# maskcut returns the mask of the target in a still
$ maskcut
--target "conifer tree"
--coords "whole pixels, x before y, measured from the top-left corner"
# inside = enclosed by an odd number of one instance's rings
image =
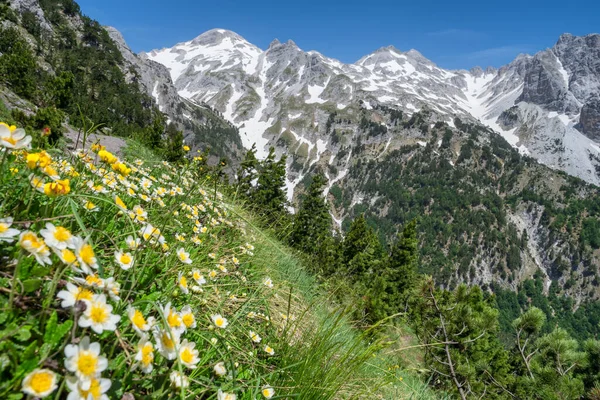
[[[515,336],[516,348],[530,378],[534,379],[533,373],[531,367],[531,360],[538,350],[535,346],[535,342],[539,335],[543,326],[546,321],[546,316],[543,311],[536,307],[532,307],[513,322],[513,327],[515,330],[516,335]]]
[[[342,253],[343,261],[350,273],[358,277],[367,272],[368,268],[362,263],[357,264],[355,259],[362,253],[366,253],[371,254],[371,257],[378,259],[382,257],[383,251],[381,244],[375,232],[367,223],[364,214],[362,214],[354,219],[344,239],[342,246]],[[354,268],[350,265],[354,263]]]
[[[185,153],[183,149],[183,132],[177,129],[176,124],[170,123],[167,127],[166,134],[167,138],[167,142],[165,152],[165,156],[168,161],[174,162],[181,161],[184,157]]]
[[[441,389],[454,392],[463,400],[470,398],[503,398],[508,391],[509,375],[508,355],[497,338],[498,311],[485,300],[482,291],[478,286],[468,287],[464,284],[459,286],[452,292],[436,289],[432,278],[426,278],[419,290],[419,295],[415,300],[412,320],[418,337],[425,346],[425,363],[433,371],[432,382]]]
[[[256,148],[256,144],[253,144],[251,148],[246,152],[244,160],[241,163],[237,173],[237,186],[238,194],[246,199],[250,198],[256,182],[259,166],[259,162],[256,156],[257,149]]]
[[[267,158],[260,163],[260,170],[258,176],[256,189],[252,192],[251,200],[252,206],[261,211],[267,222],[272,224],[281,219],[286,213],[287,199],[285,189],[286,165],[286,155],[282,156],[278,162],[275,158],[275,149],[271,146]]]
[[[416,228],[416,221],[414,220],[407,224],[393,246],[386,266],[387,296],[387,302],[391,312],[405,311],[407,306],[407,299],[409,291],[415,286],[417,280],[418,270],[418,244]]]

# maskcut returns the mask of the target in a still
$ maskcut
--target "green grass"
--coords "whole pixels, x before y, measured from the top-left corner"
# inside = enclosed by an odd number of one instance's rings
[[[71,388],[65,382],[75,374],[66,368],[64,348],[87,336],[99,345],[109,364],[100,376],[111,381],[108,397],[119,398],[130,392],[137,398],[216,398],[219,390],[237,395],[238,400],[261,398],[261,392],[267,385],[275,389],[275,399],[433,398],[422,381],[403,368],[391,368],[399,359],[378,341],[354,329],[347,310],[335,306],[293,251],[279,243],[269,232],[259,228],[255,219],[234,201],[218,194],[210,177],[196,174],[193,165],[169,166],[137,142],[130,140],[124,152],[127,159],[145,159],[145,165],[124,162],[133,171],[127,176],[120,176],[96,154],[76,156],[53,149],[51,165],[62,179],[69,179],[70,193],[53,196],[35,190],[29,182],[31,173],[50,184],[53,172],[38,166],[25,166],[25,152],[6,152],[0,170],[0,218],[14,217],[12,227],[40,238],[48,223],[61,226],[91,245],[99,266],[91,269],[102,281],[102,286],[90,286],[80,280],[90,277],[48,250],[48,263],[43,265],[33,256],[36,251],[21,240],[0,240],[0,258],[2,265],[0,283],[0,398],[14,399],[23,398],[22,388],[25,378],[42,367],[57,375],[57,385],[48,398],[64,398]],[[94,294],[93,301],[100,305],[100,294],[105,294],[114,314],[121,317],[115,328],[99,333],[81,325],[80,317],[91,309],[91,302],[81,302],[74,308],[63,308],[57,294],[66,289],[69,282]],[[159,353],[157,338],[163,333],[175,341],[175,352],[183,349],[184,340],[194,343],[198,353],[194,369],[187,367],[182,356],[171,359]],[[189,305],[197,324],[178,335],[169,336],[174,320],[167,318],[162,307],[169,302],[180,314]],[[141,339],[129,320],[128,307],[135,307],[147,319],[154,316],[157,325]],[[147,373],[134,368],[139,347],[148,340],[154,345],[153,371]],[[140,234],[148,223],[159,229],[167,248]],[[128,270],[120,268],[113,254],[118,250],[131,253],[135,264]],[[178,389],[169,376],[173,373],[184,374],[190,385]],[[198,269],[207,282],[195,290],[192,271]],[[229,323],[226,328],[217,328],[210,317],[220,313]],[[128,215],[138,205],[148,214],[143,221]],[[176,251],[179,247],[190,253],[191,264],[182,263]],[[140,238],[140,248],[127,250],[126,237]],[[224,363],[228,374],[218,377],[212,369],[218,363]],[[107,193],[95,192],[87,182],[103,186]],[[119,299],[109,297],[116,282],[119,286]],[[116,194],[128,208],[122,211],[115,203]],[[250,330],[262,337],[260,343],[252,342]],[[187,277],[188,294],[182,285],[181,276]],[[265,351],[265,344],[275,349],[272,356]],[[98,210],[88,210],[91,201]],[[270,277],[274,287],[264,284]],[[152,183],[146,192],[144,182]]]

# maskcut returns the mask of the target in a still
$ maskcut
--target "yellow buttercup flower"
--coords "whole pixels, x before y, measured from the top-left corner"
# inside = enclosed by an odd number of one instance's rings
[[[43,188],[45,194],[50,197],[54,197],[68,194],[70,191],[70,181],[67,179],[63,180],[57,180],[56,182],[44,183]]]
[[[98,151],[98,155],[101,160],[109,164],[113,164],[114,163],[118,160],[116,156],[115,156],[111,153],[103,149],[103,150]]]

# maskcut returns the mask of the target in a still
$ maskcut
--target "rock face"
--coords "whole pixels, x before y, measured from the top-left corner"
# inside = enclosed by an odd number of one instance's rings
[[[132,52],[119,31],[112,27],[105,27],[112,40],[116,43],[126,63],[122,69],[129,81],[135,82],[150,96],[154,99],[160,111],[166,115],[169,122],[175,123],[184,134],[184,139],[193,149],[211,147],[213,160],[219,157],[227,157],[232,163],[233,170],[242,158],[242,148],[237,129],[218,115],[209,107],[198,104],[179,95],[174,85],[168,69],[163,65],[148,58],[143,55],[139,56]]]
[[[581,110],[580,123],[578,127],[581,131],[583,133],[590,138],[600,143],[600,97],[593,97],[588,100],[583,106]]]
[[[207,103],[239,128],[243,145],[247,148],[256,142],[259,156],[264,156],[271,145],[296,157],[295,165],[301,164],[303,168],[290,169],[290,189],[302,175],[327,152],[333,161],[338,149],[330,137],[326,122],[331,114],[351,116],[361,109],[381,105],[395,108],[409,115],[424,108],[433,111],[438,119],[452,124],[455,117],[479,121],[501,134],[514,147],[548,165],[562,169],[591,183],[600,184],[597,148],[597,103],[590,99],[600,91],[600,35],[594,34],[582,37],[564,34],[553,47],[531,56],[521,54],[511,63],[497,70],[493,68],[452,71],[441,69],[414,49],[403,52],[391,46],[381,48],[352,64],[345,64],[314,51],[303,51],[292,41],[283,43],[275,39],[266,50],[259,49],[234,32],[215,28],[188,42],[180,43],[171,48],[156,50],[140,55],[166,66],[180,95],[199,103]],[[560,136],[562,143],[571,143],[571,149],[557,144]],[[349,124],[346,131],[357,131],[357,125]],[[503,113],[511,108],[512,116]]]

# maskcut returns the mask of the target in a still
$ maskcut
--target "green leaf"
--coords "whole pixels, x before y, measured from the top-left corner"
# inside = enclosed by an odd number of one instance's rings
[[[25,341],[31,338],[31,333],[30,331],[32,327],[28,325],[27,325],[20,328],[19,329],[15,335],[15,338],[19,341]]]
[[[21,393],[13,393],[8,395],[7,400],[18,400],[23,398],[23,394]]]
[[[62,339],[70,330],[74,321],[68,320],[61,324],[57,324],[57,314],[55,310],[48,321],[46,325],[44,336],[44,342],[52,346],[52,348],[56,347],[60,343]]]
[[[43,281],[40,279],[28,279],[24,281],[23,282],[24,290],[27,294],[36,290],[42,285]]]

